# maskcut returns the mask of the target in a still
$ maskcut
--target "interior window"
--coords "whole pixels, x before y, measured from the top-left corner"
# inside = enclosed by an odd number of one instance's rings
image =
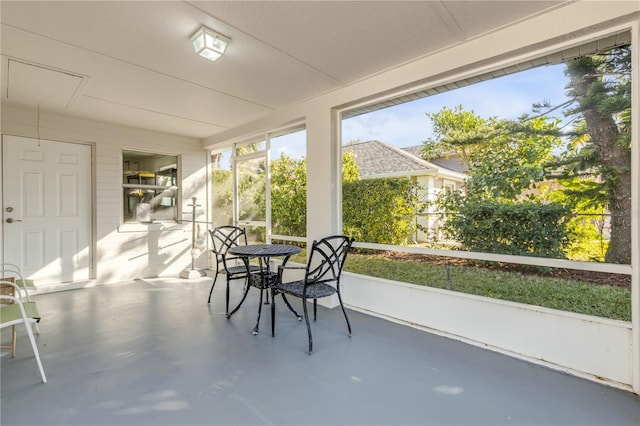
[[[140,222],[147,223],[157,221],[177,221],[177,192],[178,194],[177,178],[178,174],[177,157],[166,155],[133,151],[123,151],[123,222]]]

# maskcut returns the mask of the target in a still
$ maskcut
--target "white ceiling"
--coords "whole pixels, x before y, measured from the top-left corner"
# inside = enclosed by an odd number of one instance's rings
[[[128,2],[102,1],[4,1],[0,1],[2,70],[2,100],[82,117],[187,136],[203,138],[258,118],[278,109],[347,85],[372,75],[567,3],[563,1],[155,1]],[[223,57],[213,63],[194,54],[189,37],[202,23],[232,39]]]

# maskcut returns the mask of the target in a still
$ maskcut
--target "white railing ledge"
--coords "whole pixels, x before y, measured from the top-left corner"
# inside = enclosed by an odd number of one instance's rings
[[[401,246],[371,243],[356,242],[352,247],[378,250],[422,254],[456,258],[468,259],[499,262],[556,268],[562,268],[578,270],[601,272],[627,275],[631,275],[632,271],[631,265],[625,264],[617,264],[594,262],[575,261],[563,259],[556,259],[528,256],[474,252],[468,251],[448,250],[427,248],[411,246]]]

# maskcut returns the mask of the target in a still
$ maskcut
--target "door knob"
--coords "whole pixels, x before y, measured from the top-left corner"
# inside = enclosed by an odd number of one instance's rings
[[[23,221],[11,218],[7,218],[6,221],[8,223],[18,222],[22,222]]]

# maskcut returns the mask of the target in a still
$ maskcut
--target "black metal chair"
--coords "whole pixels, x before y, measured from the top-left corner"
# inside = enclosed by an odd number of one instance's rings
[[[311,355],[313,348],[313,342],[306,300],[313,299],[313,306],[314,322],[317,318],[317,299],[337,294],[339,302],[347,324],[349,335],[351,337],[351,327],[343,303],[340,291],[340,280],[343,266],[354,239],[343,235],[328,236],[313,243],[308,262],[306,267],[282,266],[278,268],[278,279],[276,285],[272,287],[272,304],[271,309],[272,335],[275,336],[275,298],[277,294],[289,295],[301,298],[308,335],[308,350]],[[305,269],[304,279],[288,282],[282,282],[283,272],[288,269]]]
[[[216,271],[207,303],[210,303],[213,291],[219,273],[224,272],[226,276],[226,314],[228,319],[230,315],[229,311],[230,291],[229,285],[231,280],[244,279],[247,286],[247,280],[251,273],[260,271],[260,266],[256,265],[246,264],[241,257],[236,256],[232,256],[227,253],[230,248],[239,245],[247,245],[246,229],[235,226],[226,225],[224,226],[219,226],[210,231],[213,246],[212,250],[216,257]]]

